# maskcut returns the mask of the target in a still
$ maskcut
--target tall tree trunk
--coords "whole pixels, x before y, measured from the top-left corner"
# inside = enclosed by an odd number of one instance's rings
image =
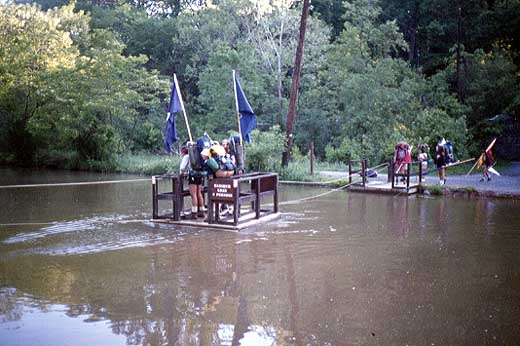
[[[456,64],[456,75],[457,93],[459,101],[463,103],[464,101],[464,96],[463,83],[461,73],[461,44],[462,34],[461,11],[461,4],[458,0],[458,6],[457,29],[457,41]]]
[[[410,44],[409,48],[408,59],[410,66],[414,67],[418,67],[417,50],[417,38],[418,14],[419,10],[417,1],[415,1],[413,10],[411,15],[412,15],[411,21],[409,29],[410,39]]]
[[[309,0],[304,0],[300,25],[299,38],[296,54],[294,71],[289,102],[286,129],[286,146],[282,156],[282,166],[287,167],[289,162],[293,138],[292,132],[295,113],[296,103],[302,62],[304,42],[306,27],[306,23],[309,12]]]
[[[277,79],[278,79],[277,83],[277,87],[278,107],[279,107],[277,124],[281,124],[282,120],[283,102],[283,89],[282,78],[283,80],[282,73],[282,54],[283,46],[282,48],[283,41],[282,43],[284,31],[284,23],[283,19],[280,27],[279,38],[279,42],[277,56]],[[275,125],[274,121],[272,125]]]

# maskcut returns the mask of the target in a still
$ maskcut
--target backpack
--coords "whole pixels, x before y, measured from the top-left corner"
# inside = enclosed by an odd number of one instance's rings
[[[406,156],[407,152],[403,145],[398,144],[396,147],[395,152],[396,162],[400,162],[404,161]]]
[[[450,141],[446,141],[445,145],[444,146],[446,155],[446,159],[447,163],[451,163],[456,161],[455,160],[453,153],[453,147]]]
[[[230,159],[225,156],[215,156],[214,158],[217,163],[218,163],[219,167],[219,169],[227,171],[235,171],[235,166]]]
[[[188,152],[192,169],[199,171],[203,169],[203,162],[202,158],[200,154],[202,150],[211,147],[211,142],[208,136],[204,134],[204,136],[198,138],[196,143],[190,142],[188,145]]]

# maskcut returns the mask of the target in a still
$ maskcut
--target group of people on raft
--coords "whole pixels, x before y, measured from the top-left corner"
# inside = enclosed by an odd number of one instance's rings
[[[242,174],[244,171],[243,148],[242,148],[240,136],[232,136],[228,139],[224,139],[220,142],[211,140],[208,135],[204,135],[195,142],[188,141],[181,145],[180,150],[182,157],[179,170],[180,174],[187,175],[190,194],[192,202],[191,214],[186,216],[190,219],[204,218],[207,211],[204,205],[203,186],[205,177],[216,178],[220,178],[229,177]],[[226,209],[221,211],[221,213],[231,213],[230,206],[225,206]]]
[[[429,155],[430,150],[428,144],[419,144],[417,151],[417,161],[421,162],[423,174],[427,174],[427,167],[429,162],[435,162],[439,175],[439,185],[446,185],[446,167],[459,161],[455,159],[453,152],[453,147],[450,141],[443,138],[439,138],[435,149],[434,157],[431,159]],[[408,164],[412,162],[411,146],[405,142],[400,142],[395,145],[393,159],[395,172],[401,174],[405,174]],[[495,160],[490,150],[486,151],[484,150],[480,159],[479,160],[480,165],[483,167],[483,176],[479,181],[490,181],[491,178],[487,170],[495,164]],[[421,181],[424,181],[424,177],[420,177]],[[405,182],[404,176],[401,181]]]

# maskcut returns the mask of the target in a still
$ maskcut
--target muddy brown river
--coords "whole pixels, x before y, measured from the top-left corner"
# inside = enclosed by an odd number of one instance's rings
[[[341,191],[303,202],[281,205],[282,217],[278,220],[239,232],[187,229],[151,223],[151,181],[130,183],[0,188],[0,345],[68,346],[73,345],[324,345],[520,345],[520,201],[371,195]],[[130,179],[137,177],[51,171],[29,172],[0,169],[0,185]],[[291,201],[323,193],[328,189],[283,185],[280,201]]]

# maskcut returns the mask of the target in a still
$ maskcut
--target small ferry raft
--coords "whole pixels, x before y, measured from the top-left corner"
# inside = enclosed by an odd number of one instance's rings
[[[216,178],[208,180],[203,192],[207,206],[207,215],[203,218],[192,219],[187,217],[190,212],[184,209],[184,198],[190,198],[190,193],[183,175],[175,174],[170,174],[152,177],[152,222],[164,223],[206,229],[216,229],[237,231],[264,223],[280,217],[278,206],[278,173],[262,173],[256,172],[224,178]],[[162,205],[161,201],[170,204],[167,208]]]

